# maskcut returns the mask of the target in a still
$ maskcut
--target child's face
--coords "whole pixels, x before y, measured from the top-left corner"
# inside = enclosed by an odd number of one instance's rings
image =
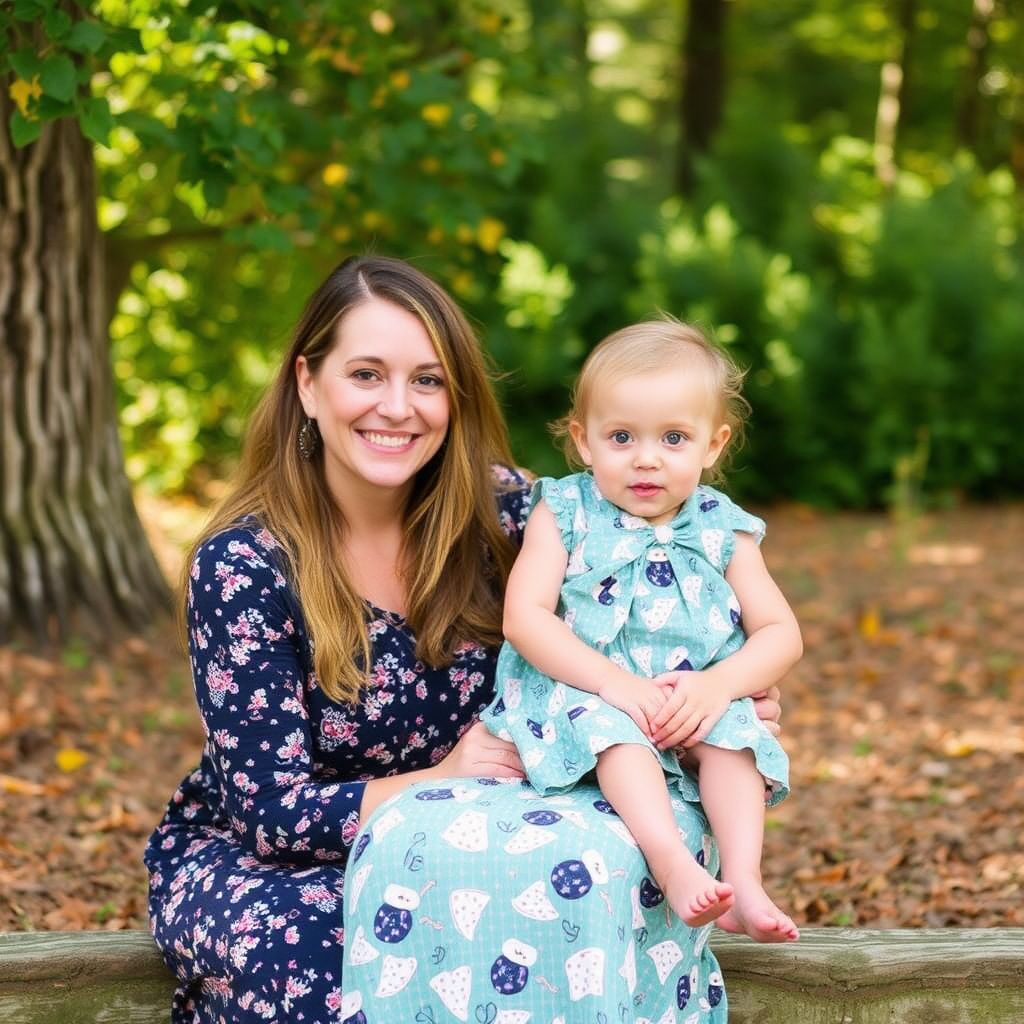
[[[713,422],[712,398],[699,369],[682,365],[654,373],[632,376],[605,382],[596,382],[585,423],[572,422],[569,429],[583,461],[591,468],[600,491],[609,500],[627,512],[656,524],[668,522],[699,485],[702,470],[715,464],[731,433],[729,426]]]

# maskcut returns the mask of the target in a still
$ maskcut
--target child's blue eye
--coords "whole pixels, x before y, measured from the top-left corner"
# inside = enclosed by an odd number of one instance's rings
[[[684,442],[686,438],[681,432],[675,431],[670,431],[663,437],[666,443],[671,446],[677,446]]]
[[[630,440],[630,434],[625,431],[614,431],[611,436],[612,441],[617,444],[627,444]]]

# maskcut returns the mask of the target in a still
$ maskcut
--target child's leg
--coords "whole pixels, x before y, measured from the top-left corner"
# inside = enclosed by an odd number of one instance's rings
[[[598,755],[597,774],[602,793],[623,820],[645,855],[654,877],[673,910],[688,926],[695,927],[720,917],[732,904],[732,887],[715,879],[693,858],[681,839],[672,810],[663,769],[649,749],[636,744],[617,744]]]
[[[750,750],[733,751],[699,743],[691,752],[699,765],[699,787],[703,805],[720,851],[722,879],[732,885],[735,896],[734,907],[717,922],[725,930],[745,933],[759,942],[779,942],[796,940],[799,934],[795,923],[775,905],[762,888],[761,861],[765,812],[763,779],[756,767]]]

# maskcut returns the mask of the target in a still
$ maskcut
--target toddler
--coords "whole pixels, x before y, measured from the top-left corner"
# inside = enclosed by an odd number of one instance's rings
[[[544,795],[563,792],[594,768],[604,797],[645,854],[652,874],[676,914],[692,928],[716,920],[721,927],[768,943],[795,940],[799,930],[763,890],[760,871],[765,807],[788,792],[788,761],[782,747],[755,715],[749,697],[776,683],[803,653],[799,626],[758,550],[765,524],[701,481],[710,475],[742,424],[741,374],[725,353],[693,326],[667,319],[634,325],[614,333],[595,348],[582,367],[569,414],[556,424],[569,455],[588,469],[562,479],[538,479],[522,548],[509,578],[495,699],[482,716],[490,731],[516,744],[531,784]],[[720,851],[721,881],[711,876],[679,839],[669,789],[703,805]]]

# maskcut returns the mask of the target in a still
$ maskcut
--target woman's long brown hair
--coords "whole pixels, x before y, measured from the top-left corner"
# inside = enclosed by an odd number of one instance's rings
[[[198,550],[215,533],[253,519],[272,533],[288,557],[290,581],[298,594],[314,654],[314,667],[320,687],[334,700],[355,701],[371,667],[365,600],[354,591],[340,556],[346,524],[325,483],[322,444],[312,460],[301,457],[296,440],[304,418],[296,386],[295,362],[302,354],[314,376],[336,342],[339,322],[353,306],[373,298],[390,302],[416,315],[427,331],[444,370],[450,401],[450,418],[446,442],[417,475],[405,515],[403,557],[408,622],[416,636],[416,656],[430,665],[450,665],[457,645],[468,640],[491,646],[501,642],[501,600],[516,548],[498,524],[491,465],[511,462],[507,433],[478,341],[460,307],[437,283],[407,263],[384,256],[351,257],[337,267],[310,298],[274,384],[262,398],[250,421],[238,473],[187,559],[182,613],[187,615],[187,572]]]

